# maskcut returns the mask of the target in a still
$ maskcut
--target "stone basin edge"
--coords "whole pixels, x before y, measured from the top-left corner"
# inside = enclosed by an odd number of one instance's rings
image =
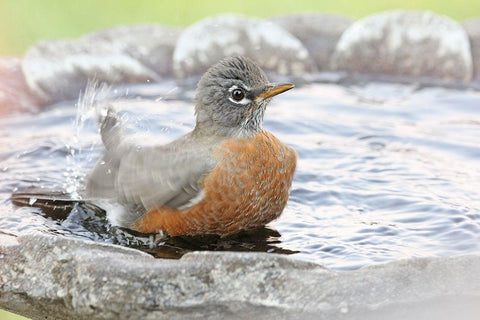
[[[350,271],[334,271],[314,263],[276,254],[248,252],[195,252],[187,254],[179,260],[156,259],[140,251],[119,246],[69,238],[62,236],[38,233],[17,236],[0,233],[0,307],[36,319],[129,319],[142,317],[146,319],[225,318],[291,319],[301,316],[306,319],[354,319],[360,315],[365,319],[401,319],[427,315],[442,319],[462,314],[465,320],[480,313],[480,255],[468,255],[445,258],[417,258],[397,261]]]

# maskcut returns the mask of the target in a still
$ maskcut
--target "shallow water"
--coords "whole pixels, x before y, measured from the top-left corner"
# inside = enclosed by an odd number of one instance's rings
[[[342,86],[330,84],[315,84],[298,88],[275,98],[268,108],[264,126],[298,151],[299,161],[289,203],[281,217],[264,229],[224,239],[214,237],[157,239],[141,235],[135,235],[109,226],[101,212],[81,204],[64,208],[59,215],[31,206],[42,202],[40,198],[27,200],[26,207],[14,206],[9,198],[12,193],[34,187],[43,190],[75,191],[102,151],[95,122],[85,110],[77,120],[73,102],[54,106],[37,115],[21,114],[0,119],[0,231],[16,234],[39,231],[136,247],[161,257],[177,257],[190,250],[246,250],[285,253],[317,262],[336,269],[349,269],[408,257],[449,256],[480,251],[480,93],[439,88],[418,88],[412,85],[370,83],[364,85]],[[164,143],[185,133],[193,127],[193,108],[191,102],[158,100],[154,98],[115,102],[116,109],[125,110],[124,115],[133,131],[148,137],[151,143]],[[155,92],[155,86],[146,86],[139,91]]]

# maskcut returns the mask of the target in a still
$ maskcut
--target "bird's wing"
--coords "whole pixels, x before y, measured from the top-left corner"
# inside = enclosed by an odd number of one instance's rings
[[[100,120],[101,137],[107,150],[88,177],[86,192],[88,196],[112,199],[128,209],[116,214],[115,221],[122,221],[119,225],[127,227],[143,214],[147,210],[164,205],[174,208],[189,205],[189,201],[201,194],[200,185],[200,179],[215,167],[216,162],[211,155],[211,150],[215,142],[202,139],[196,139],[189,134],[169,144],[155,147],[141,147],[124,135],[121,120],[113,110],[109,110],[105,118]]]
[[[116,173],[118,170],[118,162],[114,161],[109,153],[105,153],[92,170],[89,174],[87,178],[86,188],[84,191],[84,197],[87,198],[93,197],[96,198],[115,198],[116,196],[115,187]]]
[[[120,160],[125,152],[133,147],[133,143],[126,138],[123,132],[123,127],[121,119],[113,109],[109,107],[105,116],[99,115],[99,125],[102,141],[105,147],[105,152],[101,159],[97,162],[95,166],[88,176],[87,180],[85,193],[86,197],[107,198],[116,198],[115,184]]]
[[[119,202],[127,204],[134,204],[147,210],[164,205],[174,208],[180,207],[186,204],[200,193],[200,179],[214,169],[215,161],[211,157],[210,146],[194,143],[186,137],[164,146],[141,149],[134,148],[124,154],[119,163],[115,186]]]

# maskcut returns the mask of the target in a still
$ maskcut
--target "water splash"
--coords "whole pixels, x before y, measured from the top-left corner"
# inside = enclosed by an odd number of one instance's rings
[[[84,184],[85,176],[84,164],[86,160],[88,161],[92,159],[85,159],[83,152],[85,148],[81,144],[80,140],[86,121],[92,119],[98,120],[107,109],[107,100],[111,95],[112,88],[108,85],[94,80],[88,83],[85,90],[80,96],[76,105],[76,116],[72,125],[73,135],[70,143],[65,144],[68,151],[67,159],[68,167],[64,186],[64,190],[74,198],[80,198],[78,192]],[[91,145],[87,148],[91,151],[95,145]],[[91,154],[89,151],[87,155]]]

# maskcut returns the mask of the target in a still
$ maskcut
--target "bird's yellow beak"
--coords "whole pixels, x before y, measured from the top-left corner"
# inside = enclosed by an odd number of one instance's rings
[[[294,88],[294,85],[289,83],[284,83],[286,84],[270,85],[268,86],[268,90],[258,95],[255,99],[258,102],[271,98],[274,96]]]

